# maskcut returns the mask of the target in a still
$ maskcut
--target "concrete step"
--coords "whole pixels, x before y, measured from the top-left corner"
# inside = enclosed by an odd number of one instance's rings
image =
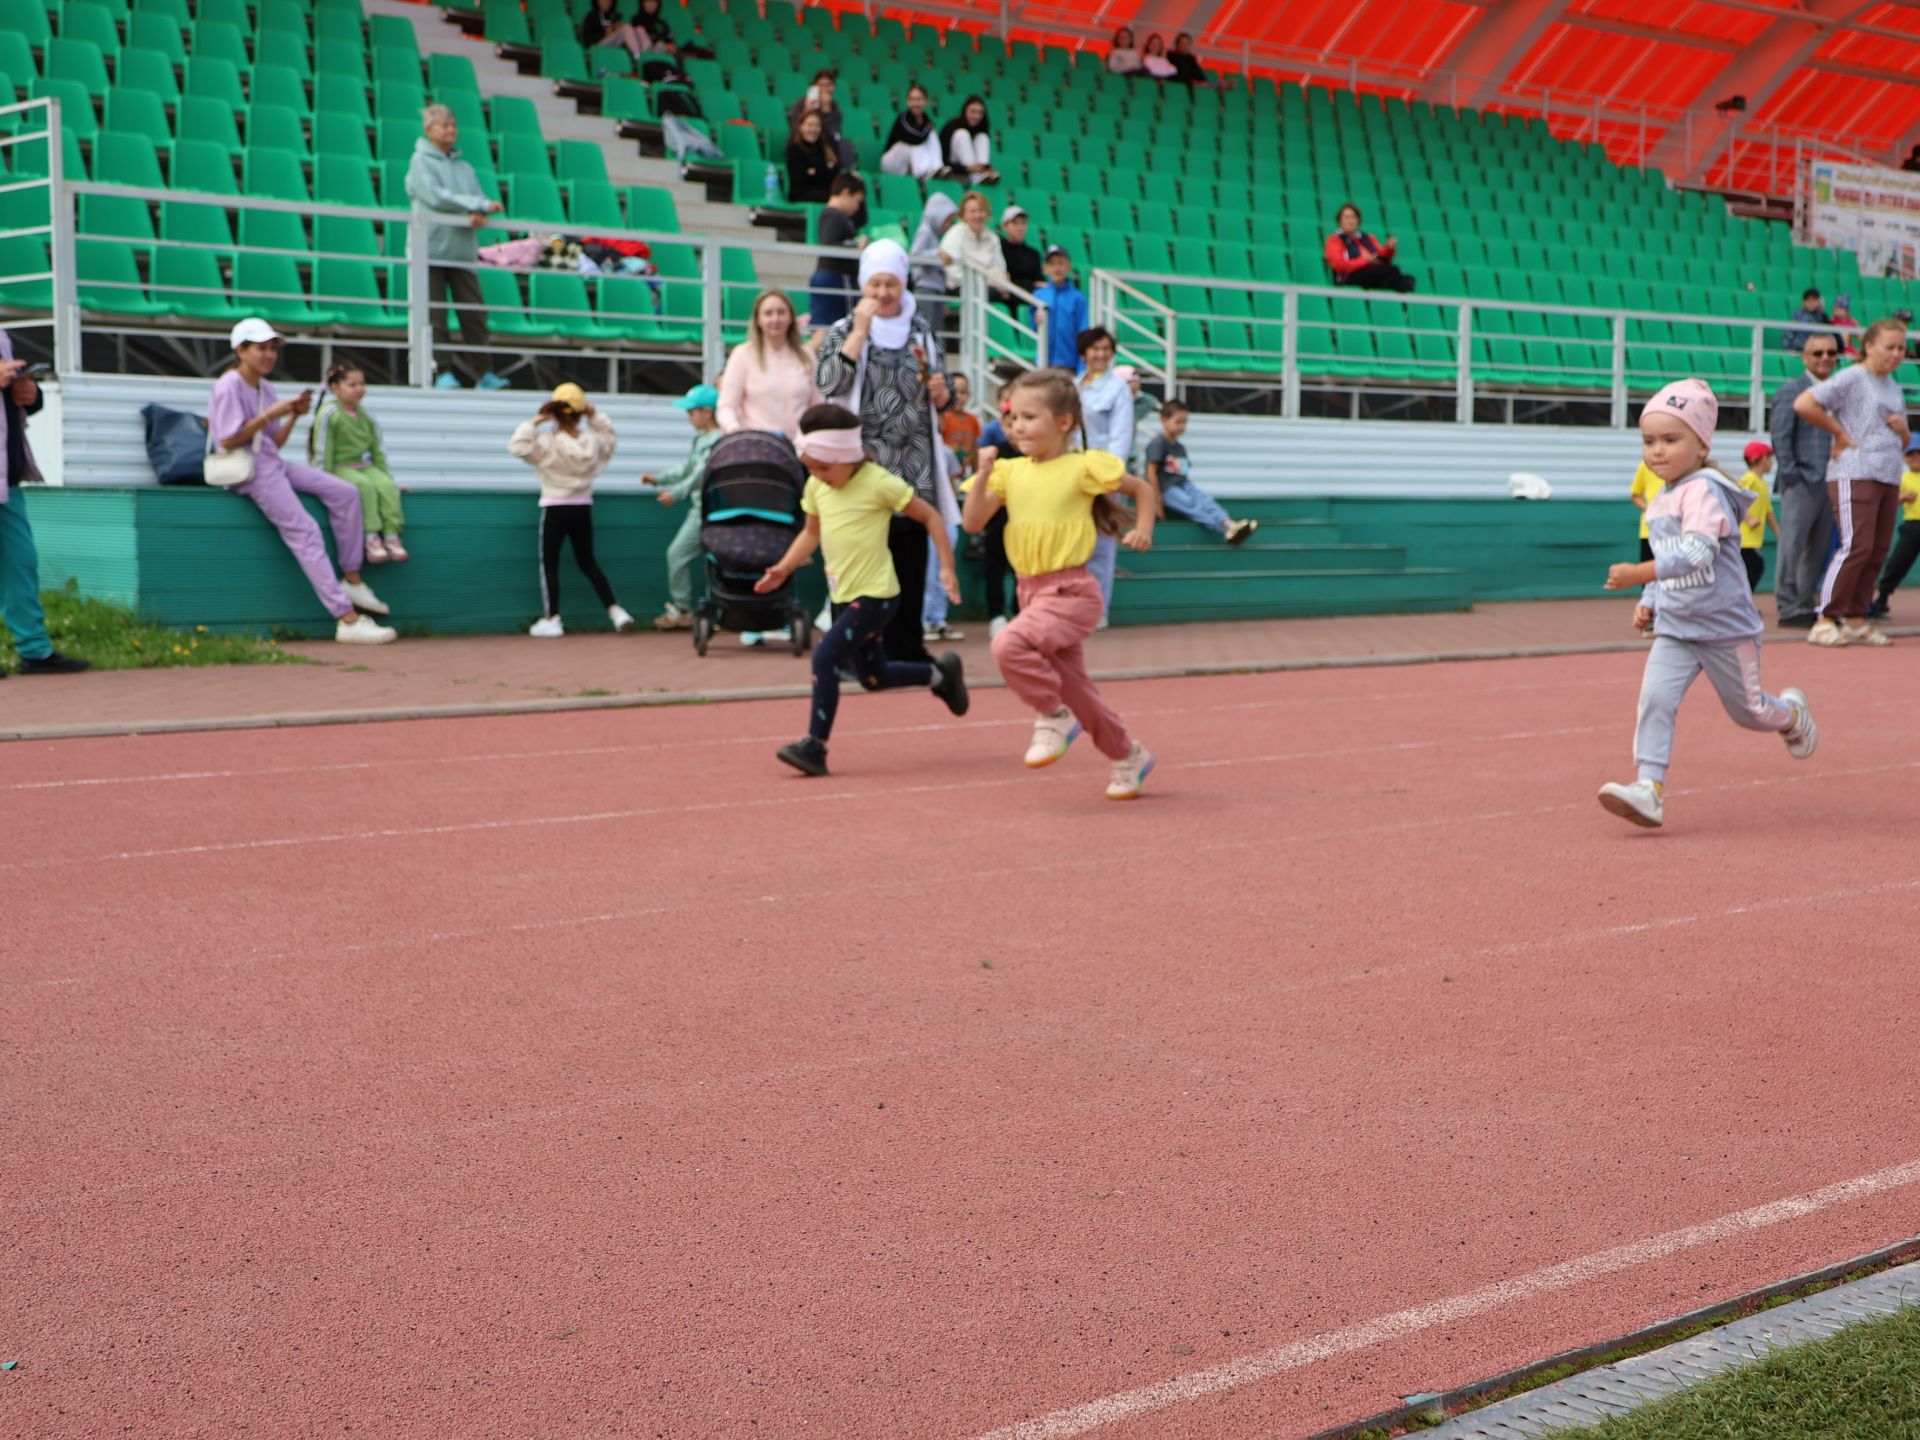
[[[1115,624],[1468,610],[1472,608],[1472,578],[1467,571],[1444,569],[1405,569],[1389,571],[1322,569],[1236,573],[1212,569],[1139,574],[1128,569],[1130,557],[1122,560],[1110,614]]]
[[[1333,542],[1310,544],[1262,544],[1254,541],[1233,548],[1218,540],[1195,539],[1181,543],[1185,536],[1197,535],[1197,528],[1184,521],[1169,521],[1156,527],[1154,548],[1145,553],[1128,553],[1120,564],[1132,574],[1205,571],[1220,574],[1325,570],[1393,571],[1406,568],[1407,552],[1403,546],[1386,544],[1353,544]]]

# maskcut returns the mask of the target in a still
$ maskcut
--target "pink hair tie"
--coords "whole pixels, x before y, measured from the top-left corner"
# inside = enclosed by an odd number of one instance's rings
[[[861,428],[815,430],[803,433],[799,449],[802,456],[826,463],[860,463],[866,459]]]

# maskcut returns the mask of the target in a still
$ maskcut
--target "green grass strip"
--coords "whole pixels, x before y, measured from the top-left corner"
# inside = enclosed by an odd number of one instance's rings
[[[243,634],[215,634],[202,627],[181,631],[142,620],[129,609],[102,600],[81,596],[71,581],[64,589],[42,592],[50,641],[57,651],[89,661],[95,669],[129,669],[240,664],[279,664],[306,663],[303,658],[287,653],[269,638]],[[0,668],[17,670],[19,661],[10,633],[0,626]]]
[[[1589,1427],[1556,1430],[1542,1440],[1920,1440],[1920,1308],[1908,1307],[1889,1317],[1850,1326],[1827,1339],[1782,1348],[1667,1399]]]

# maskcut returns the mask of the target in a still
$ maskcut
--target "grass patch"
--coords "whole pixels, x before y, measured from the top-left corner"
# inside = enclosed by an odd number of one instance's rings
[[[1770,1440],[1913,1440],[1920,1435],[1920,1307],[1908,1307],[1889,1317],[1852,1326],[1827,1339],[1782,1349],[1670,1398],[1594,1426],[1551,1431],[1551,1440],[1726,1440],[1729,1436]]]
[[[239,664],[276,664],[307,663],[260,636],[215,634],[201,627],[183,631],[142,620],[127,608],[81,595],[71,580],[64,588],[42,593],[49,636],[56,651],[89,661],[95,669],[128,669]],[[8,632],[0,628],[0,665],[14,670],[20,661]]]

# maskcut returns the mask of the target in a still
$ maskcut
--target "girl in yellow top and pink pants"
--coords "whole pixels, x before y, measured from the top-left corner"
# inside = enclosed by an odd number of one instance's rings
[[[1082,645],[1099,623],[1104,606],[1098,583],[1087,567],[1100,528],[1117,534],[1125,515],[1109,496],[1122,490],[1134,497],[1138,517],[1120,542],[1137,552],[1149,549],[1158,502],[1150,485],[1125,471],[1123,460],[1103,450],[1068,450],[1068,441],[1081,426],[1078,389],[1071,375],[1053,368],[1023,374],[1010,390],[1006,428],[1025,458],[994,462],[972,486],[963,513],[963,528],[979,534],[1003,505],[1007,509],[1006,550],[1018,578],[1019,614],[993,640],[994,657],[1011,691],[1038,713],[1025,764],[1038,769],[1060,759],[1084,728],[1113,764],[1106,794],[1111,799],[1135,799],[1156,760],[1130,733],[1091,680]]]

